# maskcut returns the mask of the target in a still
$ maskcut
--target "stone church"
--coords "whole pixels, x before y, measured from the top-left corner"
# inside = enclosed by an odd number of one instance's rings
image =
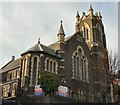
[[[90,14],[85,14],[84,11],[80,17],[79,12],[77,12],[76,17],[76,21],[75,28],[76,30],[74,34],[70,36],[65,35],[63,24],[61,20],[60,24],[60,28],[57,34],[58,40],[54,43],[48,46],[41,44],[40,40],[34,45],[30,48],[21,54],[21,58],[16,59],[13,55],[11,61],[10,61],[0,69],[0,74],[2,74],[2,98],[7,100],[8,99],[15,99],[18,95],[23,93],[20,91],[27,89],[29,95],[30,94],[34,94],[33,88],[37,85],[39,84],[39,78],[46,73],[50,74],[55,75],[62,78],[63,82],[63,85],[67,87],[72,91],[72,96],[70,92],[69,94],[72,99],[88,102],[98,102],[102,100],[103,98],[103,93],[106,94],[106,97],[110,95],[109,92],[109,76],[108,69],[109,71],[108,60],[108,52],[106,46],[106,38],[104,30],[104,26],[102,21],[102,17],[100,12],[95,14],[94,15],[92,6],[90,4],[89,13]]]

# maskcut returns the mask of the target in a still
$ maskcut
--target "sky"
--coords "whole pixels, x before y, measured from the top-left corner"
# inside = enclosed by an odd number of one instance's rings
[[[23,52],[37,43],[38,39],[39,38],[40,38],[40,42],[45,45],[48,45],[52,43],[57,41],[57,35],[60,25],[60,21],[62,20],[63,21],[63,25],[66,37],[70,36],[71,35],[75,32],[75,20],[76,12],[79,11],[81,17],[83,10],[87,15],[89,12],[89,6],[91,3],[94,10],[94,14],[95,13],[100,11],[102,15],[103,19],[104,28],[106,36],[107,42],[107,47],[109,51],[111,50],[114,52],[118,52],[118,3],[116,2],[7,2],[9,0],[5,0],[6,2],[0,2],[0,40],[1,38],[0,45],[0,58],[2,61],[0,64],[0,68],[9,61],[10,61],[12,56],[16,56],[16,58],[19,58]]]

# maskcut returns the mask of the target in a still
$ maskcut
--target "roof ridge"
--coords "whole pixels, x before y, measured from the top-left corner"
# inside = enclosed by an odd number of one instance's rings
[[[1,67],[0,71],[2,69],[12,62],[12,60],[11,60],[2,67]]]
[[[43,48],[40,46],[43,45],[39,43],[37,44],[40,50],[43,51]]]

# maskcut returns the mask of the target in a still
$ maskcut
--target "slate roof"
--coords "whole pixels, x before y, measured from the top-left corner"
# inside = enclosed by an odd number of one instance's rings
[[[39,42],[32,47],[28,49],[28,50],[21,54],[22,55],[23,55],[30,52],[42,52],[53,56],[61,58],[60,57],[60,55],[59,55],[55,52],[56,51],[42,44],[40,44]]]
[[[51,48],[55,50],[58,50],[58,43],[56,42],[48,46]],[[65,41],[67,41],[74,35],[70,36],[66,38],[65,37]]]
[[[21,62],[21,58],[19,58],[15,60],[12,60],[9,62],[4,66],[0,69],[0,73],[6,72],[10,70],[12,70],[16,68],[20,67]]]

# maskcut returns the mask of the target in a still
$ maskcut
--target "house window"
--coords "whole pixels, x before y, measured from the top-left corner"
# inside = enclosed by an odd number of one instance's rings
[[[4,85],[3,88],[3,97],[7,97],[8,96],[7,91],[6,85]]]
[[[33,64],[32,79],[32,85],[35,85],[36,84],[36,80],[37,74],[36,75],[37,71],[37,57],[34,57]]]
[[[17,70],[17,77],[18,79],[20,75],[20,71],[18,70]]]
[[[7,81],[11,80],[10,79],[10,73],[8,73],[7,76]]]
[[[10,81],[12,78],[12,71],[10,74]]]
[[[17,86],[14,82],[13,84],[12,91],[12,95],[13,97],[16,96],[16,92]]]

